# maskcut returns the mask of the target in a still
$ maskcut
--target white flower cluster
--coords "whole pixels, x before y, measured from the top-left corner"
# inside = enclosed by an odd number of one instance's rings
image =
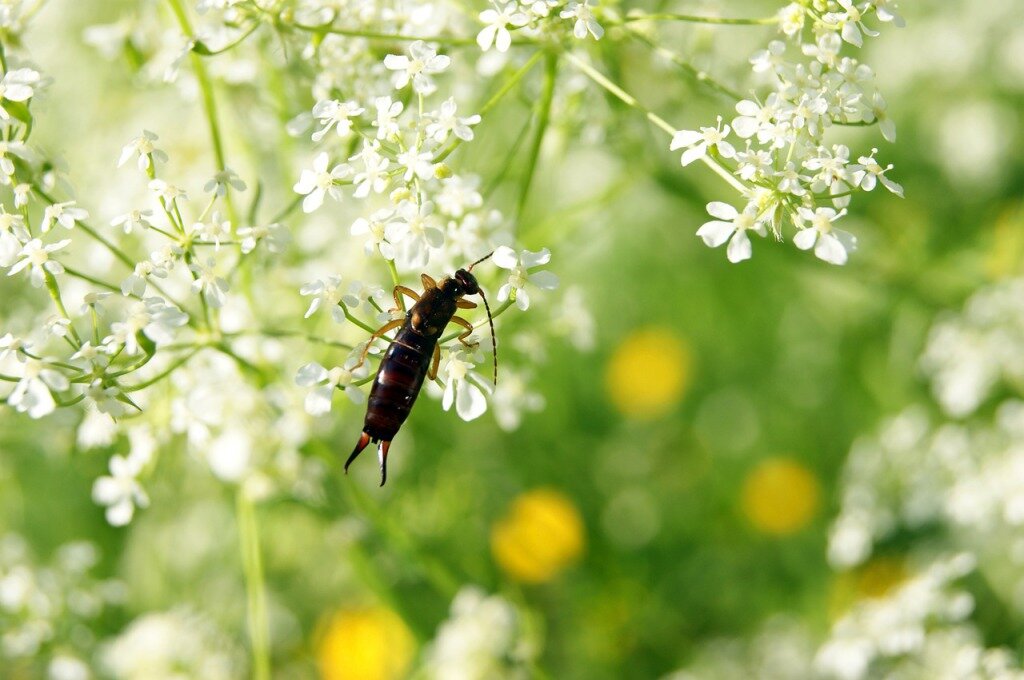
[[[600,41],[605,31],[595,18],[593,11],[596,2],[592,5],[589,0],[563,2],[559,0],[514,0],[510,2],[500,2],[492,0],[493,7],[479,13],[479,19],[485,26],[477,35],[476,40],[482,50],[487,51],[493,48],[500,52],[507,52],[513,42],[513,31],[529,40],[544,32],[561,32],[566,21],[571,22],[574,37],[581,40],[589,36]]]
[[[468,586],[458,592],[452,602],[448,620],[442,623],[425,653],[425,670],[428,677],[458,680],[473,680],[481,678],[528,678],[529,662],[535,657],[537,649],[526,634],[520,615],[510,602],[497,595],[489,596],[476,587]]]
[[[699,159],[730,175],[746,201],[740,209],[719,201],[707,205],[713,220],[703,225],[697,233],[712,248],[728,242],[727,257],[733,263],[751,258],[750,233],[765,237],[770,230],[781,241],[786,225],[794,227],[793,243],[801,250],[813,250],[817,257],[832,264],[844,264],[857,243],[854,236],[834,226],[845,214],[853,194],[880,186],[902,197],[902,187],[885,175],[892,167],[877,160],[878,149],[856,156],[847,145],[828,142],[827,135],[834,126],[877,125],[887,141],[895,141],[895,124],[887,117],[885,100],[874,85],[874,71],[856,59],[842,54],[844,42],[860,48],[864,35],[878,35],[863,23],[872,15],[879,21],[903,25],[891,1],[807,0],[784,7],[778,15],[779,28],[786,40],[776,40],[750,58],[754,73],[772,75],[773,89],[762,97],[739,100],[731,126],[719,118],[716,126],[677,131],[669,148],[683,151],[681,160],[684,167]]]
[[[472,140],[481,115],[461,116],[455,97],[438,95],[438,78],[452,67],[451,59],[424,41],[413,41],[404,54],[386,54],[375,86],[384,92],[358,100],[322,99],[315,104],[308,120],[313,123],[312,142],[328,147],[317,154],[310,169],[303,170],[293,190],[302,196],[303,211],[314,212],[322,208],[326,198],[347,202],[349,196],[360,203],[362,216],[351,223],[350,234],[362,240],[366,256],[384,260],[395,275],[392,283],[398,286],[397,272],[419,272],[427,268],[451,271],[492,253],[491,262],[476,270],[476,275],[493,281],[484,268],[502,268],[510,272],[493,297],[501,304],[494,312],[497,317],[512,304],[524,311],[530,307],[530,286],[549,291],[559,284],[554,273],[537,269],[550,262],[550,251],[513,250],[511,234],[500,211],[486,208],[477,177],[456,175],[444,160],[461,144]],[[355,280],[345,286],[341,275],[333,275],[304,284],[299,293],[312,298],[305,317],[325,308],[333,320],[339,323],[350,322],[365,331],[404,317],[404,308],[390,305],[383,287]],[[475,368],[485,360],[475,336],[462,345],[452,336],[441,341],[445,352],[439,371],[440,390],[427,389],[466,421],[485,413],[491,385]],[[314,361],[299,367],[295,383],[309,389],[305,408],[312,416],[329,413],[335,389],[343,391],[357,405],[366,399],[360,387],[372,380],[361,357],[380,348],[357,344],[340,366],[329,368]],[[536,402],[521,386],[501,391],[498,419],[507,426],[519,422],[519,413]],[[335,147],[350,155],[339,162],[331,160]],[[486,316],[473,326],[487,328]],[[436,109],[427,108],[432,101],[438,101]]]
[[[42,566],[34,560],[24,539],[15,533],[0,537],[0,667],[15,673],[20,668],[27,677],[76,678],[90,677],[88,662],[97,643],[89,628],[107,609],[120,603],[124,597],[124,588],[119,582],[98,580],[90,574],[99,558],[96,548],[89,542],[72,542],[58,548],[51,563]]]

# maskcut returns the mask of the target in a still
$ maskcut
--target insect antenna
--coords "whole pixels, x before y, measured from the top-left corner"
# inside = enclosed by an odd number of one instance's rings
[[[493,255],[495,251],[491,251],[490,253],[469,265],[466,269],[467,271],[471,272],[474,266],[489,259]]]
[[[494,369],[493,380],[495,385],[497,384],[498,364],[496,342],[496,336],[494,328],[493,319],[486,297],[482,289],[479,289],[479,293],[484,303],[488,318],[492,341],[492,345],[494,365]]]

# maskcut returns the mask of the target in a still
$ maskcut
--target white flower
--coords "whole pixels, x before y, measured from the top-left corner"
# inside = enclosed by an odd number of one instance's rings
[[[86,210],[76,207],[75,201],[67,201],[46,206],[41,227],[43,233],[48,232],[53,226],[55,222],[69,230],[73,228],[75,223],[88,219],[89,214]]]
[[[798,211],[799,216],[810,223],[809,227],[802,229],[794,236],[793,241],[796,246],[802,250],[807,250],[815,246],[815,254],[818,258],[835,265],[844,265],[848,258],[848,251],[855,248],[856,241],[855,237],[847,232],[833,229],[833,223],[846,214],[845,209],[838,212],[832,208],[825,207],[812,210],[801,207]]]
[[[355,360],[346,361],[346,367],[335,367],[328,370],[318,363],[312,362],[304,365],[298,370],[295,381],[298,386],[314,388],[305,397],[305,411],[314,417],[330,413],[334,391],[341,388],[354,404],[362,404],[365,400],[365,396],[359,388],[351,384],[354,378],[366,376],[365,365],[353,371],[351,365]]]
[[[218,251],[222,240],[226,240],[231,238],[231,222],[222,218],[222,214],[215,210],[209,222],[197,222],[192,225],[192,233],[198,235],[201,239],[214,242],[215,247],[215,251]]]
[[[387,298],[387,294],[382,287],[354,280],[349,287],[349,292],[342,297],[342,302],[351,309],[360,309],[368,314],[376,314]]]
[[[465,350],[449,351],[440,373],[445,383],[442,404],[443,410],[449,411],[454,402],[458,416],[467,422],[483,414],[487,407],[486,397],[480,385],[487,385],[479,375],[471,370],[474,366],[471,356]]]
[[[58,337],[67,337],[71,324],[71,320],[57,315],[50,315],[45,321],[43,327],[49,334]]]
[[[50,258],[50,254],[59,250],[70,244],[70,239],[66,239],[44,247],[40,239],[33,239],[24,245],[18,256],[22,258],[13,265],[8,272],[8,276],[13,276],[27,267],[31,266],[30,280],[35,287],[41,287],[45,279],[45,271],[54,274],[64,273],[64,267],[58,262]]]
[[[115,386],[104,387],[101,380],[94,380],[86,390],[86,395],[95,405],[97,410],[114,418],[119,418],[127,412],[127,405],[118,399],[121,393]],[[106,357],[99,354],[104,348],[92,348],[89,354],[95,354],[97,360],[90,363],[99,366],[104,365]]]
[[[427,152],[420,152],[416,147],[397,154],[396,160],[399,165],[406,168],[403,178],[406,182],[410,181],[415,176],[422,180],[430,179],[433,175],[433,157],[431,153]]]
[[[493,44],[499,52],[506,52],[511,45],[512,37],[507,27],[511,25],[517,27],[525,25],[528,21],[528,17],[517,9],[517,2],[510,2],[497,9],[487,9],[479,14],[479,20],[486,25],[478,34],[476,38],[478,44],[482,50],[487,51]]]
[[[372,125],[377,127],[376,137],[380,140],[386,140],[398,137],[400,133],[400,129],[397,120],[398,116],[402,113],[404,106],[401,101],[392,101],[391,97],[387,96],[376,97],[374,104],[376,112],[376,117]]]
[[[26,413],[31,417],[37,419],[45,416],[54,411],[56,404],[50,391],[61,392],[69,388],[69,382],[63,374],[46,366],[43,362],[32,358],[26,358],[22,364],[22,373],[21,378],[7,399],[8,405],[14,407],[16,411]]]
[[[492,401],[494,413],[500,427],[508,432],[517,429],[521,423],[523,411],[538,412],[544,408],[545,402],[543,395],[530,391],[528,383],[522,375],[513,371],[504,370],[499,384],[495,387]]]
[[[146,292],[149,277],[154,276],[161,278],[166,278],[168,274],[168,270],[151,260],[144,260],[137,263],[134,268],[133,273],[126,277],[121,283],[121,293],[126,296],[131,295],[141,298]]]
[[[353,127],[353,122],[350,118],[357,117],[366,110],[353,101],[340,102],[336,100],[320,100],[312,110],[313,117],[320,121],[323,127],[312,134],[312,141],[320,142],[333,126],[339,138],[345,139],[351,135]]]
[[[204,294],[209,305],[214,308],[219,308],[223,306],[226,294],[229,289],[228,284],[225,279],[216,275],[215,270],[215,262],[213,258],[208,258],[205,264],[197,260],[188,266],[196,277],[192,284],[192,292]]]
[[[184,190],[163,180],[156,179],[149,182],[148,187],[159,199],[168,204],[179,198],[184,200],[188,200],[188,195]]]
[[[471,141],[473,137],[473,132],[470,126],[478,124],[482,118],[477,114],[464,118],[456,117],[456,104],[453,97],[449,97],[441,106],[439,112],[430,118],[434,121],[427,125],[425,130],[427,137],[432,139],[439,144],[444,143],[450,134],[454,133],[456,137],[464,141]]]
[[[136,479],[143,467],[143,459],[132,456],[126,458],[120,455],[113,455],[109,462],[110,475],[98,478],[93,485],[92,498],[98,504],[107,506],[106,519],[113,526],[125,526],[131,521],[136,507],[145,508],[149,503],[149,497]]]
[[[111,324],[111,334],[102,340],[109,353],[114,353],[123,345],[126,352],[132,355],[139,353],[138,333],[142,332],[146,337],[158,344],[169,342],[173,339],[175,329],[187,324],[188,316],[175,306],[166,302],[161,298],[153,296],[131,304],[126,311],[126,316],[124,322],[115,322]]]
[[[14,336],[10,333],[7,333],[0,338],[0,362],[5,361],[10,355],[20,361],[26,360],[21,351],[30,347],[32,343],[23,340]]]
[[[3,107],[3,100],[15,102],[22,102],[26,101],[34,96],[34,87],[39,84],[41,77],[37,71],[27,68],[21,68],[6,72],[0,82],[0,120],[10,120],[11,114]]]
[[[411,81],[414,92],[425,95],[432,93],[436,89],[430,75],[442,72],[448,68],[451,62],[450,56],[438,55],[433,47],[422,41],[415,41],[409,47],[409,55],[387,55],[383,61],[386,68],[395,72],[393,79],[395,89],[404,89]]]
[[[876,92],[873,95],[871,107],[871,113],[878,124],[884,138],[891,143],[895,143],[896,139],[896,127],[895,123],[888,115],[886,102],[880,93]]]
[[[769,43],[767,49],[761,50],[755,53],[749,60],[755,73],[761,73],[779,68],[784,62],[783,57],[786,50],[786,46],[784,42],[778,40],[774,40]]]
[[[351,169],[348,165],[340,164],[328,171],[329,158],[326,152],[322,152],[314,159],[313,170],[303,170],[298,181],[294,186],[294,192],[307,196],[303,201],[303,212],[312,213],[322,205],[325,195],[329,194],[336,200],[340,200],[341,194],[336,182],[349,176]]]
[[[707,212],[720,220],[706,222],[698,229],[697,233],[709,247],[719,247],[728,240],[727,257],[733,264],[749,259],[752,254],[752,248],[747,232],[752,231],[763,237],[767,234],[765,226],[757,220],[756,210],[750,207],[740,213],[733,206],[720,202],[712,202],[707,205]]]
[[[715,148],[723,158],[733,158],[736,154],[735,147],[725,139],[729,134],[731,129],[728,124],[723,126],[722,117],[719,115],[717,127],[701,127],[700,131],[681,130],[675,133],[670,144],[670,150],[677,150],[686,146],[686,151],[682,154],[681,163],[684,167],[705,156],[709,148]]]
[[[779,28],[786,36],[793,37],[799,35],[804,26],[806,14],[806,9],[801,5],[797,3],[792,3],[779,10],[777,15],[779,23]]]
[[[351,225],[351,235],[356,236],[369,235],[365,242],[364,249],[367,255],[371,255],[378,251],[386,260],[394,260],[396,254],[393,245],[387,241],[386,234],[387,226],[395,215],[394,211],[386,208],[374,212],[369,218],[359,218]]]
[[[905,26],[905,20],[896,11],[896,0],[873,0],[876,15],[881,22],[891,22],[896,26],[901,28]]]
[[[125,234],[131,233],[136,229],[144,230],[151,226],[150,219],[153,214],[153,210],[134,210],[111,219],[110,225],[116,227],[121,226]]]
[[[517,307],[521,310],[527,310],[531,301],[524,287],[528,282],[544,290],[551,290],[557,287],[559,280],[554,273],[547,271],[528,272],[530,269],[547,264],[552,256],[547,248],[537,252],[522,250],[518,255],[512,248],[502,246],[495,250],[492,259],[495,265],[511,272],[507,281],[498,291],[498,300],[503,302],[513,295]]]
[[[237,234],[242,239],[240,247],[242,253],[247,254],[253,251],[259,242],[265,242],[268,250],[273,253],[281,253],[286,250],[291,240],[290,234],[286,227],[278,222],[267,225],[262,225],[239,228]]]
[[[21,183],[13,187],[14,199],[14,204],[15,208],[20,208],[28,205],[28,201],[32,191],[32,186],[27,183]]]
[[[402,247],[401,255],[410,267],[425,266],[430,259],[429,248],[439,249],[444,243],[444,234],[438,227],[438,220],[433,214],[433,204],[428,201],[418,204],[412,201],[403,201],[398,207],[397,218],[385,226],[385,237],[391,244]]]
[[[342,324],[345,320],[344,312],[338,305],[343,296],[341,289],[342,280],[341,276],[330,276],[325,279],[319,279],[303,285],[299,293],[304,296],[314,296],[303,318],[309,318],[322,306],[326,306],[331,312],[332,318],[337,322]]]
[[[0,141],[0,174],[0,183],[7,184],[11,184],[11,178],[15,173],[16,166],[11,156],[19,157],[24,160],[30,160],[31,156],[30,152],[23,142],[17,141]]]
[[[122,150],[118,163],[118,167],[123,166],[134,155],[138,154],[137,166],[139,170],[145,172],[150,169],[151,159],[160,162],[167,162],[169,156],[163,151],[156,148],[154,143],[160,138],[154,133],[144,129],[142,135],[130,141]]]
[[[582,39],[586,38],[588,33],[593,36],[596,40],[600,40],[604,34],[604,30],[594,17],[587,0],[580,2],[572,0],[560,14],[560,18],[567,19],[576,18],[573,30],[574,36],[578,39]]]
[[[90,292],[85,294],[80,309],[80,313],[84,315],[88,313],[92,310],[102,313],[103,309],[100,303],[107,298],[111,296],[111,293],[106,291],[100,291],[98,292]]]
[[[29,240],[29,234],[25,227],[24,217],[14,213],[7,213],[4,207],[0,204],[0,267],[9,267],[14,263],[25,242]]]
[[[246,185],[233,170],[229,168],[225,169],[216,173],[204,186],[203,191],[206,193],[214,192],[216,196],[222,197],[226,196],[229,185],[237,191],[245,191]]]
[[[364,198],[372,192],[381,193],[386,189],[390,180],[387,170],[390,165],[390,160],[379,153],[379,143],[375,139],[372,143],[364,142],[361,152],[350,158],[351,161],[361,160],[364,166],[363,171],[356,173],[353,179],[355,187],[353,194],[356,198]]]
[[[902,186],[886,177],[885,173],[895,167],[891,164],[883,168],[874,157],[878,150],[872,148],[872,155],[858,158],[858,164],[851,166],[854,185],[859,187],[866,191],[872,191],[879,181],[886,189],[902,198],[904,195]]]
[[[441,211],[447,215],[457,218],[462,217],[469,211],[483,206],[483,199],[478,190],[479,182],[479,177],[464,178],[456,175],[444,181],[441,191],[437,196],[437,203]],[[463,222],[456,231],[464,238],[470,230],[468,222]]]

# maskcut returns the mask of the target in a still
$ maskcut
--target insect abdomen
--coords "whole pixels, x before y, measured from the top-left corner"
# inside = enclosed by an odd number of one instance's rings
[[[388,348],[381,362],[368,399],[368,407],[363,430],[375,440],[390,441],[395,436],[407,417],[419,393],[432,357],[434,342],[424,342],[424,338],[411,330],[407,323]]]

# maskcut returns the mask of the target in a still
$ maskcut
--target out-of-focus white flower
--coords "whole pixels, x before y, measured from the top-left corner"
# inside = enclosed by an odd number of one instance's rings
[[[57,405],[50,391],[61,392],[69,389],[69,381],[63,374],[53,368],[48,368],[44,362],[27,357],[21,364],[22,369],[21,378],[7,399],[7,403],[18,411],[26,413],[33,418],[41,418],[52,412]]]
[[[354,281],[350,284],[348,292],[342,299],[343,303],[351,309],[359,309],[368,314],[373,314],[377,312],[377,308],[383,306],[387,298],[387,294],[382,287],[358,281]]]
[[[3,105],[3,101],[20,102],[26,101],[34,96],[34,88],[40,83],[41,77],[38,71],[28,68],[20,68],[7,71],[0,81],[0,119],[7,121],[11,119],[11,115]]]
[[[332,99],[318,101],[312,110],[313,117],[319,121],[323,127],[312,134],[312,141],[317,142],[321,141],[333,127],[338,137],[343,139],[347,138],[352,134],[353,124],[353,118],[363,114],[365,109],[353,101],[340,102]]]
[[[353,370],[355,359],[346,362],[346,367],[334,367],[328,370],[316,362],[307,363],[298,370],[295,381],[298,386],[312,388],[305,398],[305,409],[310,415],[318,416],[330,413],[334,391],[341,388],[354,404],[365,403],[365,396],[359,388],[352,384],[353,380],[364,377],[367,371],[365,365]]]
[[[390,181],[387,171],[391,161],[379,152],[380,144],[375,140],[371,143],[365,142],[361,151],[349,160],[354,161],[362,161],[364,170],[355,174],[353,181],[355,188],[353,195],[357,198],[364,198],[372,192],[379,193],[385,191]]]
[[[111,353],[116,352],[122,345],[128,354],[136,354],[140,351],[137,335],[140,331],[148,338],[158,344],[169,342],[173,339],[175,330],[188,323],[188,316],[174,305],[168,303],[161,298],[153,296],[133,303],[127,308],[125,320],[111,323],[111,334],[102,340]]]
[[[452,64],[449,56],[437,54],[435,49],[423,41],[415,41],[409,46],[408,55],[398,55],[390,54],[385,57],[384,64],[387,69],[394,71],[393,81],[395,89],[403,89],[411,83],[414,91],[423,95],[428,95],[435,91],[436,87],[430,76],[444,71]]]
[[[227,281],[215,273],[216,261],[212,258],[208,258],[205,263],[197,260],[188,266],[196,277],[192,284],[193,292],[205,295],[208,304],[215,309],[224,306],[225,296],[229,289]]]
[[[151,169],[151,162],[156,161],[165,163],[168,159],[167,153],[155,147],[155,143],[159,138],[157,134],[144,129],[142,135],[130,141],[122,150],[118,163],[119,168],[130,160],[134,155],[138,155],[137,165],[140,171],[145,172]]]
[[[13,264],[24,245],[30,238],[29,234],[25,227],[24,217],[15,213],[8,213],[0,204],[0,267],[8,267]]]
[[[198,236],[204,240],[213,242],[215,246],[215,251],[219,251],[220,245],[222,240],[230,239],[232,235],[231,230],[231,222],[223,218],[222,214],[218,211],[215,211],[208,221],[194,223],[191,228],[193,234]]]
[[[749,259],[752,254],[752,246],[747,232],[751,231],[763,237],[767,233],[765,225],[757,219],[757,212],[749,207],[740,212],[732,206],[722,202],[712,202],[707,205],[707,213],[719,219],[707,222],[698,229],[697,234],[709,247],[718,247],[728,241],[727,256],[730,262],[737,263]]]
[[[41,228],[43,233],[48,232],[56,223],[69,230],[73,228],[75,223],[88,219],[89,213],[85,210],[76,206],[74,200],[50,205],[45,208]]]
[[[214,176],[205,183],[203,190],[206,193],[215,193],[216,196],[223,197],[227,194],[228,186],[238,191],[245,191],[246,185],[236,173],[230,168],[226,168],[214,174]]]
[[[388,96],[381,96],[374,99],[374,106],[376,114],[375,119],[372,125],[377,128],[376,138],[380,140],[388,140],[399,136],[400,128],[397,120],[404,108],[402,101],[394,101]]]
[[[170,204],[178,199],[188,200],[188,195],[184,190],[163,180],[155,179],[149,182],[148,186],[155,196],[166,204]]]
[[[285,251],[291,241],[291,236],[288,230],[283,224],[276,223],[265,225],[257,225],[238,229],[237,234],[242,240],[240,247],[242,253],[247,254],[253,251],[260,242],[266,243],[266,249],[273,253],[281,253]]]
[[[433,204],[428,201],[418,204],[412,201],[403,201],[398,207],[398,213],[395,219],[385,226],[385,236],[390,243],[400,249],[399,255],[409,267],[421,267],[426,265],[430,257],[430,249],[440,248],[444,243],[444,234],[438,227],[438,220],[433,214]]]
[[[464,141],[471,141],[473,137],[473,132],[470,126],[480,123],[481,117],[475,114],[469,117],[461,118],[456,116],[457,107],[453,97],[449,97],[441,106],[439,112],[432,117],[432,121],[427,126],[425,131],[427,136],[440,144],[445,142],[451,134]]]
[[[575,19],[573,33],[576,38],[581,40],[587,37],[588,33],[596,40],[600,40],[604,34],[604,28],[596,21],[588,0],[577,1],[571,0],[559,16],[564,19]]]
[[[387,227],[395,215],[394,210],[386,208],[374,212],[369,218],[359,218],[353,222],[350,233],[354,236],[368,236],[363,248],[368,256],[379,252],[382,257],[388,260],[394,260],[396,256],[394,247],[386,238]]]
[[[498,300],[503,302],[513,295],[518,308],[525,311],[529,307],[530,299],[525,287],[528,282],[544,290],[552,290],[558,286],[558,278],[554,273],[547,271],[532,272],[528,270],[547,264],[552,256],[547,248],[534,252],[523,250],[518,254],[506,245],[495,249],[492,259],[495,265],[511,271],[507,281],[498,291]]]
[[[519,10],[516,2],[509,2],[483,11],[479,15],[479,20],[486,25],[477,35],[476,40],[481,49],[485,51],[489,50],[492,45],[500,52],[506,52],[511,45],[512,35],[507,26],[521,27],[528,22],[528,17]]]
[[[143,468],[143,460],[130,457],[126,458],[120,455],[113,455],[109,462],[110,475],[98,478],[93,485],[92,496],[95,503],[106,506],[106,519],[113,526],[123,526],[128,524],[133,517],[136,507],[143,508],[148,507],[149,497],[136,479]]]
[[[521,373],[504,369],[501,379],[495,388],[492,400],[494,413],[499,426],[506,431],[516,430],[519,426],[524,412],[539,412],[545,407],[545,398],[540,394],[530,390],[528,381]]]
[[[121,227],[125,234],[131,234],[135,229],[144,230],[151,225],[150,219],[153,214],[153,210],[133,210],[116,217],[111,220],[110,225],[116,227]]]
[[[64,272],[64,267],[57,261],[50,258],[51,254],[64,248],[71,243],[70,238],[49,245],[43,246],[41,239],[33,239],[24,245],[18,256],[21,258],[7,271],[10,277],[30,266],[30,280],[34,286],[39,287],[43,284],[46,272],[56,275]]]
[[[329,158],[326,152],[321,152],[314,160],[312,170],[303,170],[298,181],[294,186],[294,192],[307,196],[303,201],[303,212],[312,213],[322,205],[325,196],[329,195],[336,200],[341,200],[341,193],[337,185],[338,181],[347,178],[351,173],[351,168],[346,164],[339,164],[328,170]]]

